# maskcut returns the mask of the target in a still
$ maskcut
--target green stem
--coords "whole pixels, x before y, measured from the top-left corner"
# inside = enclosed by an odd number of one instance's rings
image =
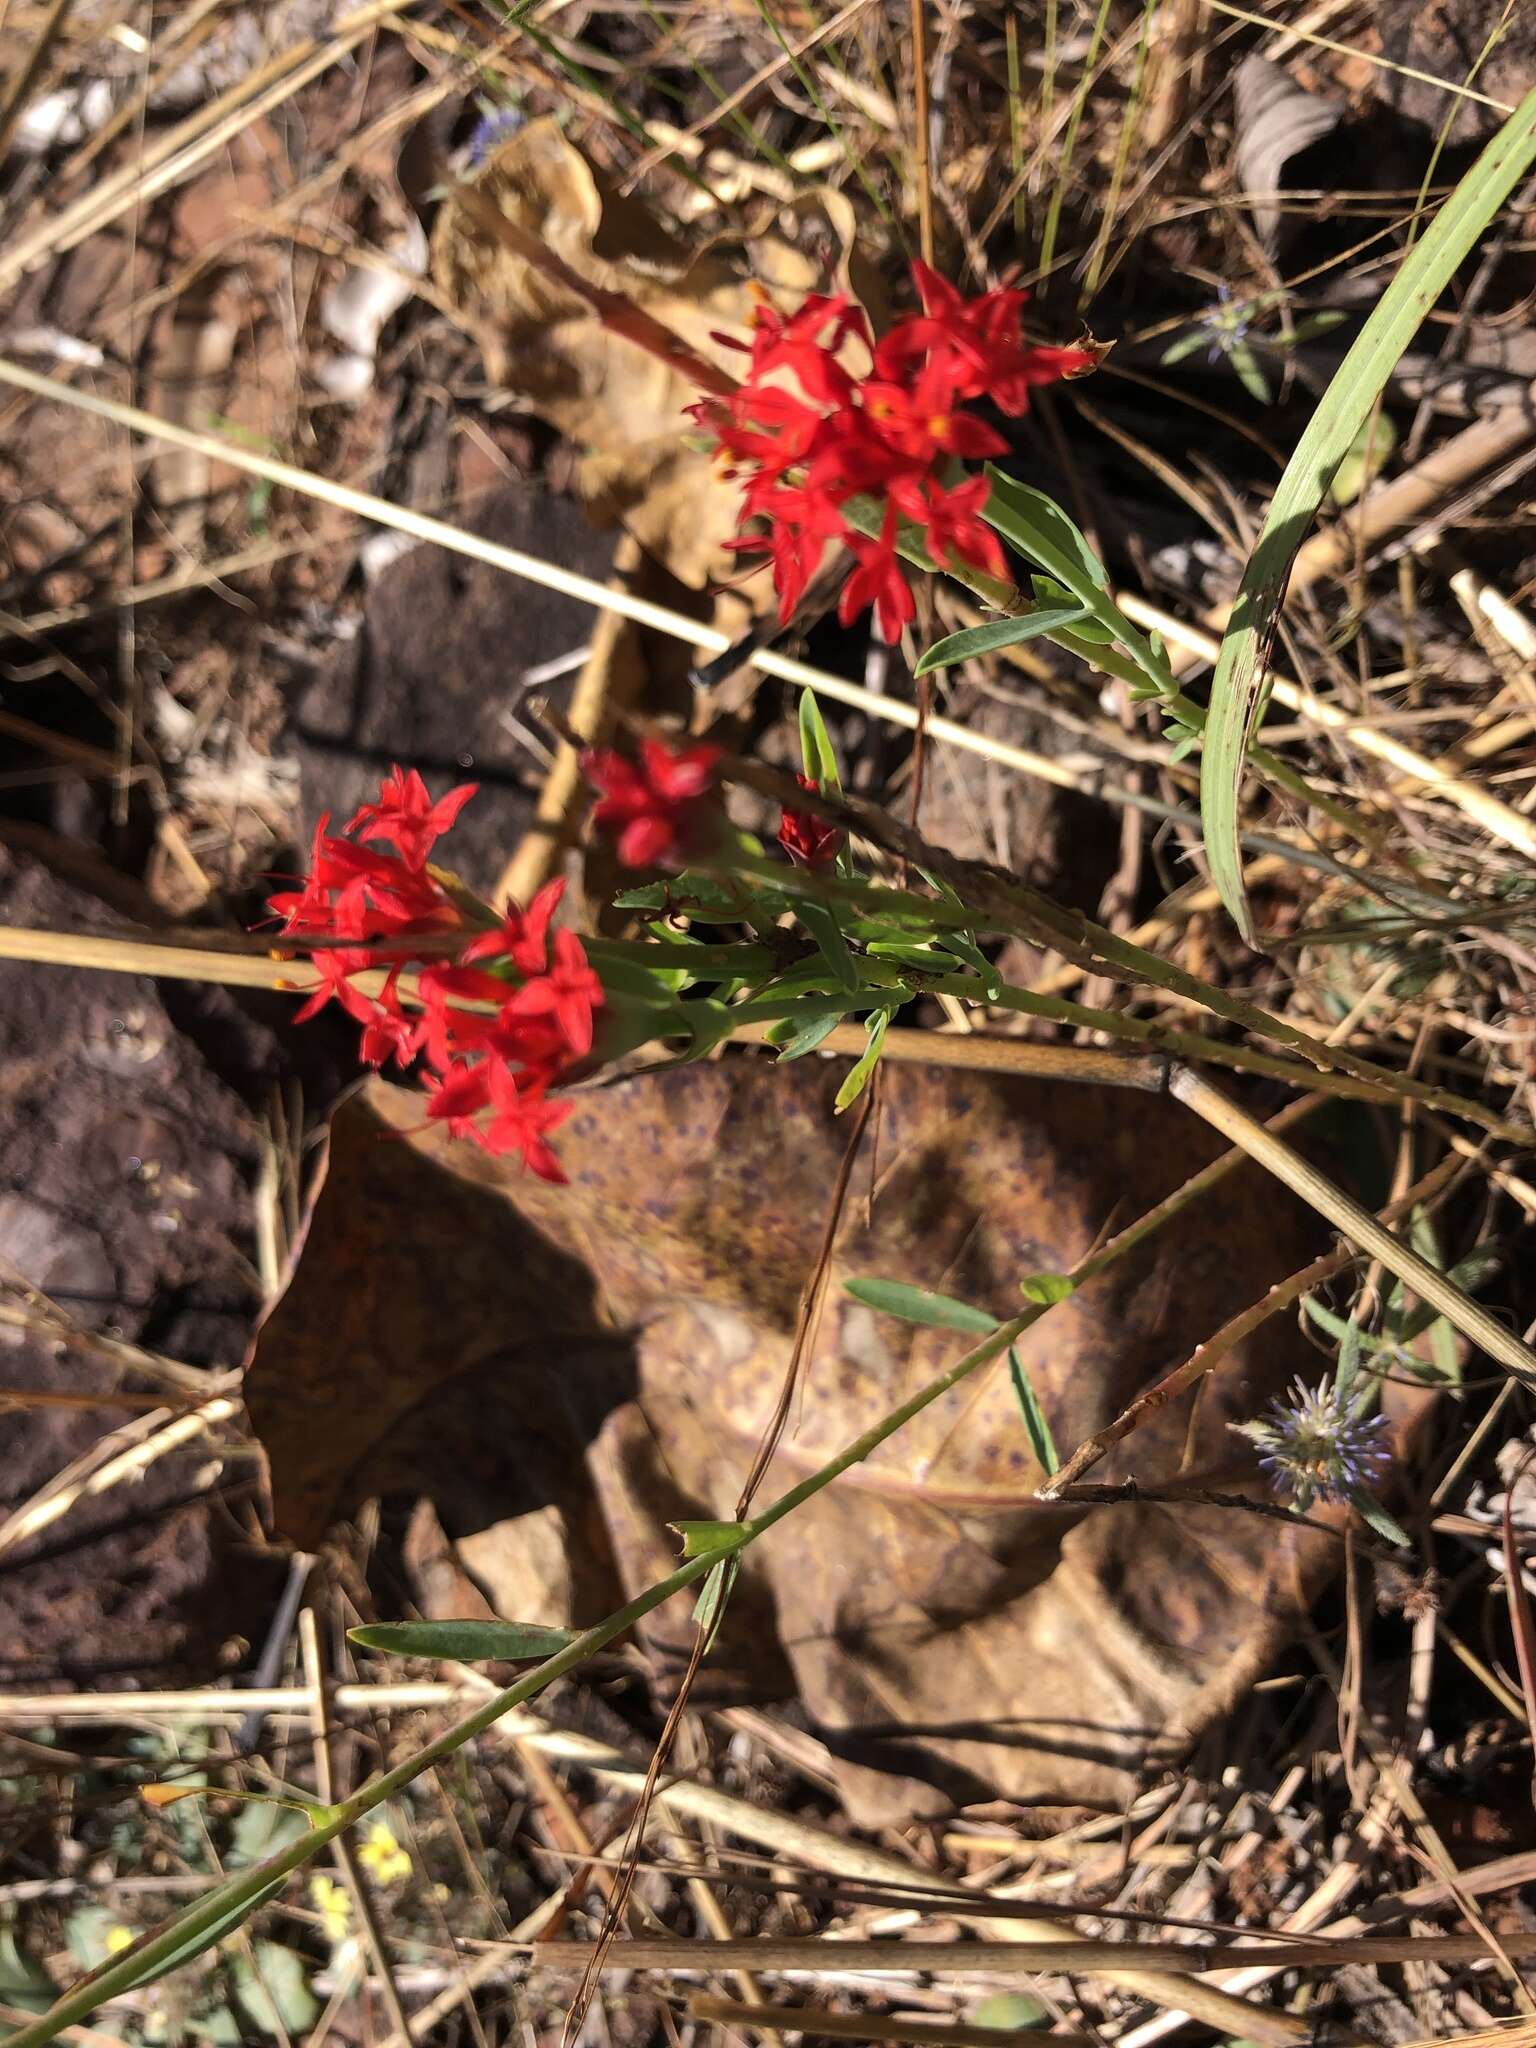
[[[224,1884],[119,1959],[77,1983],[44,2014],[8,2037],[7,2048],[42,2048],[66,2028],[83,2022],[102,2005],[127,1993],[232,1930],[275,1883],[304,1865],[326,1844],[510,1712],[571,1671],[673,1595],[704,1577],[717,1563],[751,1544],[971,1375],[1001,1354],[1055,1304],[1034,1304],[1000,1326],[960,1360],[858,1436],[846,1448],[777,1499],[716,1548],[686,1562],[510,1686],[497,1693],[419,1751],[331,1808],[304,1837]],[[1192,1183],[1088,1257],[1071,1276],[1080,1283],[1101,1271],[1177,1211],[1196,1189]],[[1210,1168],[1199,1184],[1209,1185]]]
[[[961,907],[908,890],[839,880],[741,855],[741,865],[772,879],[783,892],[927,923],[932,929],[999,930],[1051,945],[1079,965],[1109,968],[1119,980],[1141,983],[1189,999],[1217,1017],[1259,1037],[1290,1047],[1322,1075],[1348,1075],[1371,1091],[1361,1099],[1378,1099],[1375,1090],[1394,1101],[1415,1100],[1516,1142],[1530,1142],[1530,1131],[1465,1097],[1396,1072],[1338,1046],[1325,1043],[1232,994],[1203,981],[1093,921],[990,869],[965,875],[978,900]],[[1239,1061],[1240,1048],[1221,1047],[1201,1036],[1165,1032],[1114,1012],[1084,1010],[1081,1006],[1039,1007],[1057,1002],[1016,989],[1008,1006],[1140,1040],[1187,1056],[1297,1079],[1288,1064],[1254,1053]],[[951,991],[979,1000],[975,986]]]

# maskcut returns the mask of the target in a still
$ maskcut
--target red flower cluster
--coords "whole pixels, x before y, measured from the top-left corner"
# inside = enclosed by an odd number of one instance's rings
[[[997,536],[979,517],[989,490],[983,478],[951,486],[939,480],[951,457],[978,459],[1007,452],[1003,437],[961,407],[984,394],[1010,416],[1024,412],[1032,386],[1092,370],[1099,358],[1090,348],[1032,348],[1021,337],[1022,291],[996,289],[970,301],[920,261],[913,271],[924,311],[899,322],[874,346],[861,311],[845,296],[813,296],[790,318],[760,307],[750,345],[750,373],[729,397],[706,399],[693,409],[737,471],[749,474],[743,493],[744,523],[763,521],[767,535],[742,534],[733,544],[740,551],[770,554],[782,618],[788,621],[829,540],[844,541],[857,559],[838,608],[844,624],[872,604],[881,635],[893,641],[916,608],[896,553],[898,517],[918,526],[935,561],[967,565],[1006,581],[1007,567]],[[876,539],[853,531],[841,510],[850,498],[868,493],[884,500],[884,519]],[[872,346],[873,373],[858,381],[835,358],[850,333]],[[772,380],[792,373],[803,397]]]
[[[462,785],[433,805],[418,773],[395,768],[381,786],[378,803],[363,806],[336,837],[323,817],[317,826],[310,872],[299,889],[269,900],[290,940],[341,940],[311,955],[320,983],[297,1017],[305,1022],[333,999],[362,1027],[361,1058],[377,1067],[392,1057],[402,1069],[421,1059],[429,1086],[428,1116],[494,1154],[518,1153],[540,1177],[559,1182],[565,1177],[546,1137],[572,1108],[548,1093],[592,1052],[595,1016],[605,992],[574,932],[549,929],[565,883],[547,883],[524,912],[509,910],[491,930],[470,926],[458,901],[428,865],[428,855],[477,788]],[[417,1010],[405,1011],[398,988],[403,967],[421,957],[420,938],[461,930],[467,937],[455,958],[420,966],[416,980]],[[360,991],[351,978],[367,968],[387,970],[377,996]],[[375,850],[377,840],[393,842],[396,854]]]
[[[592,814],[594,825],[616,838],[619,861],[629,867],[676,867],[708,849],[714,838],[714,773],[722,749],[702,742],[675,748],[649,737],[641,742],[638,761],[608,749],[590,749],[582,758],[583,774],[601,794]]]
[[[778,836],[780,843],[792,859],[814,869],[830,866],[835,861],[843,843],[843,829],[813,813],[784,806]],[[803,789],[814,792],[819,788],[815,780],[800,773],[796,778]]]

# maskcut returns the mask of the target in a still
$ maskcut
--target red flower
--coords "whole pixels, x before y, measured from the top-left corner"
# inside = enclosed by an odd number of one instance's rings
[[[459,785],[434,804],[418,771],[393,768],[381,785],[378,802],[362,806],[344,829],[365,843],[384,838],[393,842],[408,868],[422,869],[435,842],[450,829],[466,803],[477,793],[478,784]]]
[[[715,808],[711,791],[721,748],[700,742],[675,749],[656,739],[644,739],[638,763],[610,749],[590,749],[581,762],[586,779],[602,794],[592,813],[595,825],[616,837],[620,863],[633,867],[675,866],[708,845]]]
[[[474,1132],[484,1149],[495,1156],[519,1152],[527,1168],[540,1177],[555,1184],[565,1184],[568,1178],[547,1141],[547,1134],[570,1115],[575,1105],[570,1100],[551,1101],[540,1088],[523,1090],[505,1068],[491,1071],[490,1092],[492,1114],[489,1123]]]
[[[786,807],[782,811],[778,837],[781,844],[792,858],[813,869],[829,866],[835,861],[843,843],[844,834],[841,828],[813,813]],[[816,791],[819,785],[811,778],[801,774],[796,777],[803,790]]]
[[[848,334],[869,338],[864,312],[845,296],[811,295],[794,315],[787,319],[768,303],[759,304],[753,315],[754,336],[749,345],[725,336],[717,337],[729,347],[747,349],[751,358],[750,382],[758,383],[783,367],[792,371],[809,397],[820,403],[845,404],[853,391],[852,379],[834,358]],[[832,330],[829,340],[819,339],[829,325]]]
[[[792,615],[829,542],[842,538],[846,523],[823,490],[776,484],[751,502],[751,513],[767,522],[767,535],[739,538],[726,544],[739,552],[765,552],[771,554],[775,588],[783,620]]]
[[[1095,368],[1099,355],[1092,348],[1033,348],[1022,337],[1023,292],[1004,288],[968,300],[927,266],[913,268],[923,311],[896,323],[873,350],[873,375],[857,380],[836,356],[850,333],[869,339],[860,314],[848,298],[813,296],[789,319],[766,307],[758,311],[750,344],[731,342],[750,355],[750,374],[729,396],[703,399],[694,413],[714,434],[730,474],[743,473],[742,528],[732,547],[770,556],[781,620],[789,621],[829,542],[843,541],[858,559],[840,610],[845,622],[873,603],[880,632],[891,639],[914,610],[887,534],[874,543],[855,536],[842,508],[856,495],[875,495],[919,527],[935,560],[1008,578],[1002,546],[979,517],[987,492],[978,481],[951,488],[942,479],[953,459],[978,460],[1004,453],[1007,443],[995,429],[963,408],[968,400],[986,397],[1007,414],[1023,413],[1034,385]],[[626,860],[668,859],[668,835],[653,822],[634,833]],[[792,375],[800,394],[767,380]]]
[[[464,964],[503,954],[509,958],[524,977],[542,973],[547,965],[549,925],[554,912],[563,896],[566,886],[563,879],[557,878],[544,885],[534,896],[525,913],[509,906],[500,927],[475,939],[460,956]]]
[[[867,607],[874,606],[878,631],[887,643],[898,641],[902,627],[915,616],[915,599],[901,571],[895,549],[896,524],[894,508],[888,507],[878,540],[850,532],[847,542],[858,563],[844,588],[839,606],[839,618],[845,625]]]
[[[1005,454],[1008,446],[1002,436],[972,415],[956,409],[960,393],[946,363],[934,360],[922,371],[911,388],[873,380],[864,387],[864,406],[879,435],[903,454],[927,467],[939,454],[951,454],[970,460]]]
[[[343,940],[311,954],[318,984],[297,1015],[302,1022],[334,1000],[361,1028],[361,1059],[377,1067],[392,1058],[403,1068],[422,1058],[428,1071],[428,1118],[496,1153],[518,1153],[545,1178],[564,1178],[544,1136],[569,1110],[547,1094],[591,1055],[605,991],[575,933],[549,930],[564,887],[558,879],[542,888],[525,911],[508,909],[499,925],[466,938],[454,959],[419,959],[422,936],[464,929],[464,912],[426,866],[426,856],[473,791],[457,790],[433,805],[419,777],[396,768],[384,782],[378,803],[363,806],[347,829],[364,837],[391,838],[401,851],[393,855],[330,833],[324,818],[316,831],[310,872],[299,887],[270,899],[290,938]],[[709,779],[697,760],[674,759],[662,749],[662,761],[649,763],[656,800],[682,805],[702,797]],[[414,1010],[407,1013],[401,994],[402,972],[415,961]],[[376,996],[358,986],[358,975],[382,967],[388,971]]]
[[[1098,352],[1082,348],[1034,348],[1022,340],[1022,312],[1028,294],[1014,289],[996,289],[969,301],[927,265],[917,261],[913,268],[925,314],[897,324],[876,349],[876,374],[881,377],[902,377],[916,357],[926,355],[929,365],[940,364],[960,397],[988,396],[1004,413],[1016,416],[1026,410],[1028,391],[1035,385],[1084,373],[1097,367]]]
[[[554,958],[548,972],[526,982],[510,999],[506,1012],[507,1020],[550,1019],[557,1027],[572,1058],[584,1058],[591,1052],[594,1035],[594,1013],[603,1003],[602,983],[590,966],[580,940],[570,930],[560,930],[554,936]]]
[[[901,514],[924,528],[927,548],[936,562],[964,563],[1001,581],[1009,580],[1006,559],[996,532],[979,517],[991,490],[986,478],[974,478],[947,491],[930,479],[916,486],[903,482],[892,486],[891,497]]]

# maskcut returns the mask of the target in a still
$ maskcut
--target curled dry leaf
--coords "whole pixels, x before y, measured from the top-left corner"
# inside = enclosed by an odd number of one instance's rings
[[[1272,254],[1278,241],[1281,220],[1280,195],[1286,188],[1284,172],[1292,160],[1333,132],[1343,117],[1342,106],[1304,90],[1281,65],[1254,54],[1242,60],[1235,75],[1236,174],[1266,249]]]
[[[450,192],[434,224],[433,277],[481,341],[490,371],[583,452],[581,484],[595,511],[618,520],[679,580],[695,589],[740,576],[740,564],[723,545],[738,524],[738,492],[687,439],[697,431],[685,411],[701,395],[689,375],[604,325],[581,296],[489,231],[482,211]],[[754,306],[764,294],[790,309],[808,292],[834,283],[808,254],[770,235],[693,251],[665,230],[638,200],[609,191],[552,118],[529,122],[503,143],[476,177],[474,190],[587,284],[621,296],[661,323],[697,354],[737,376],[743,358],[714,338],[722,332],[746,338]]]
[[[728,1517],[781,1381],[846,1131],[831,1109],[845,1063],[813,1061],[775,1070],[733,1058],[589,1093],[558,1138],[572,1185],[555,1189],[422,1130],[419,1095],[376,1082],[341,1111],[298,1270],[260,1337],[248,1378],[248,1406],[268,1456],[278,1526],[306,1547],[364,1498],[430,1504],[502,1615],[556,1626],[593,1620],[674,1566],[676,1521]],[[705,1697],[799,1698],[837,1755],[843,1796],[860,1819],[878,1823],[994,1794],[1043,1803],[1117,1801],[1228,1706],[1273,1655],[1337,1554],[1330,1540],[1233,1510],[1140,1502],[1087,1509],[1032,1501],[1039,1473],[1003,1361],[924,1414],[750,1550],[704,1676]],[[1141,1214],[1210,1156],[1210,1136],[1167,1101],[905,1066],[887,1074],[872,1200],[868,1135],[835,1249],[831,1290],[794,1419],[759,1497],[793,1484],[962,1353],[973,1339],[880,1315],[843,1293],[847,1277],[891,1275],[1006,1315],[1017,1310],[1021,1275],[1068,1269],[1103,1229]],[[1179,1225],[1055,1308],[1018,1346],[1057,1444],[1071,1447],[1271,1283],[1307,1263],[1314,1233],[1271,1182],[1241,1171]],[[1247,1447],[1226,1425],[1254,1413],[1300,1365],[1295,1327],[1277,1321],[1121,1448],[1105,1475],[1258,1491]],[[689,1597],[654,1614],[641,1637],[660,1674],[675,1673],[692,1640]],[[563,1531],[563,1569],[550,1572],[551,1528]]]

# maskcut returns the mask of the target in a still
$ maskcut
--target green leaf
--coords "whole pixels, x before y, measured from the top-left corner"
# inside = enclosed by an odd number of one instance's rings
[[[838,1013],[834,1012],[815,1020],[794,1033],[783,1045],[778,1054],[779,1063],[797,1059],[813,1051],[824,1042],[842,1019]]]
[[[1312,340],[1345,322],[1350,316],[1343,310],[1321,310],[1303,316],[1292,324],[1288,339],[1293,346]]]
[[[1271,402],[1271,393],[1267,379],[1252,347],[1247,342],[1234,342],[1227,351],[1228,361],[1248,395],[1261,405],[1268,406]]]
[[[992,491],[981,515],[1017,547],[1025,557],[1065,586],[1083,604],[1090,605],[1109,588],[1106,572],[1069,516],[1047,494],[1014,480],[989,464],[985,470]]]
[[[917,678],[947,666],[1077,624],[1091,616],[1083,605],[1075,603],[1065,606],[1038,609],[1026,616],[993,620],[949,636],[934,645],[921,656],[913,672]]]
[[[798,708],[799,730],[805,775],[822,789],[836,793],[841,790],[837,759],[817,701],[811,689],[804,689],[801,695]]]
[[[244,1803],[232,1829],[231,1846],[225,1858],[226,1867],[232,1870],[251,1866],[276,1853],[308,1831],[310,1822],[304,1813],[274,1799],[258,1799]]]
[[[738,1576],[742,1559],[738,1552],[722,1560],[708,1572],[695,1604],[693,1617],[697,1627],[704,1636],[704,1655],[708,1654],[713,1648],[731,1592]]]
[[[289,1882],[285,1873],[265,1886],[229,1905],[208,1927],[186,1939],[163,1961],[134,1980],[137,1987],[147,1986],[182,1968],[202,1954],[218,1946],[263,1907],[280,1896]],[[121,1958],[108,1956],[100,1967],[104,1969],[106,1961],[117,1961]]]
[[[1446,1277],[1465,1293],[1477,1293],[1503,1266],[1503,1254],[1496,1245],[1486,1244],[1474,1248],[1465,1258],[1452,1265]],[[1434,1309],[1420,1306],[1404,1317],[1397,1331],[1398,1341],[1409,1343],[1440,1319]],[[1440,1257],[1425,1253],[1431,1263],[1439,1267]]]
[[[997,1318],[986,1311],[942,1293],[906,1283],[871,1277],[858,1277],[844,1282],[844,1291],[868,1307],[913,1323],[985,1336],[998,1326]]]
[[[668,1527],[681,1537],[683,1546],[682,1555],[685,1560],[697,1558],[719,1549],[743,1533],[744,1524],[734,1521],[704,1520],[688,1520],[669,1523]]]
[[[254,1943],[251,1958],[237,1956],[234,1967],[234,2000],[258,2032],[273,2037],[303,2038],[319,2016],[320,2006],[310,1988],[301,1957],[296,1952],[269,1940]]]
[[[1032,593],[1037,604],[1043,607],[1052,607],[1073,602],[1073,594],[1067,587],[1052,577],[1042,574],[1031,577]],[[1084,622],[1073,627],[1073,638],[1103,644],[1111,643],[1115,636],[1109,628],[1085,612]]]
[[[45,2012],[54,2000],[54,1991],[50,1980],[39,1964],[22,1952],[18,1945],[14,1928],[4,1924],[0,1929],[0,2001],[31,2013]],[[0,2020],[0,2040],[13,2029]]]
[[[1165,349],[1159,359],[1161,366],[1171,366],[1185,359],[1203,347],[1209,350],[1215,344],[1217,339],[1211,327],[1203,322],[1191,330],[1175,338]]]
[[[1348,1498],[1369,1528],[1393,1545],[1408,1548],[1412,1540],[1375,1497],[1362,1489],[1351,1490]]]
[[[1357,1321],[1352,1317],[1344,1326],[1335,1372],[1335,1387],[1341,1401],[1348,1401],[1358,1375],[1361,1352],[1361,1332]]]
[[[1249,750],[1260,726],[1266,702],[1265,666],[1292,561],[1337,470],[1415,332],[1485,228],[1536,159],[1536,93],[1533,89],[1492,140],[1444,204],[1367,319],[1313,415],[1284,472],[1239,588],[1212,682],[1201,779],[1203,833],[1210,872],[1223,902],[1246,940],[1253,944],[1255,933],[1244,884],[1239,832],[1241,791]]]
[[[1026,1277],[1020,1283],[1020,1290],[1027,1300],[1043,1306],[1052,1306],[1070,1297],[1076,1290],[1077,1282],[1069,1276],[1057,1273],[1041,1272]]]
[[[972,2024],[988,2028],[1012,2031],[1047,2026],[1051,2023],[1051,2014],[1040,2000],[1026,1993],[1002,1992],[988,1995],[976,2003],[969,2016]]]
[[[805,898],[798,906],[798,918],[815,941],[821,956],[841,987],[851,993],[859,989],[858,972],[834,910],[829,905]]]
[[[1344,507],[1354,502],[1387,464],[1396,448],[1398,436],[1390,416],[1382,411],[1375,411],[1364,421],[1329,484],[1329,495],[1335,506]]]
[[[963,965],[969,966],[981,977],[984,993],[989,1000],[995,1000],[1001,991],[1002,981],[995,964],[989,960],[971,934],[946,929],[937,935],[937,943],[942,951],[950,955]]]
[[[839,1088],[834,1105],[835,1113],[841,1114],[856,1101],[868,1083],[880,1056],[891,1014],[887,1008],[874,1013],[868,1023],[868,1040],[864,1051]]]
[[[348,1640],[359,1646],[405,1656],[462,1661],[541,1661],[563,1650],[578,1639],[579,1631],[516,1623],[463,1620],[364,1625],[348,1630]]]
[[[1014,1346],[1010,1346],[1008,1354],[1010,1377],[1020,1409],[1033,1454],[1047,1476],[1054,1475],[1060,1468],[1060,1459],[1049,1425],[1029,1377]]]

